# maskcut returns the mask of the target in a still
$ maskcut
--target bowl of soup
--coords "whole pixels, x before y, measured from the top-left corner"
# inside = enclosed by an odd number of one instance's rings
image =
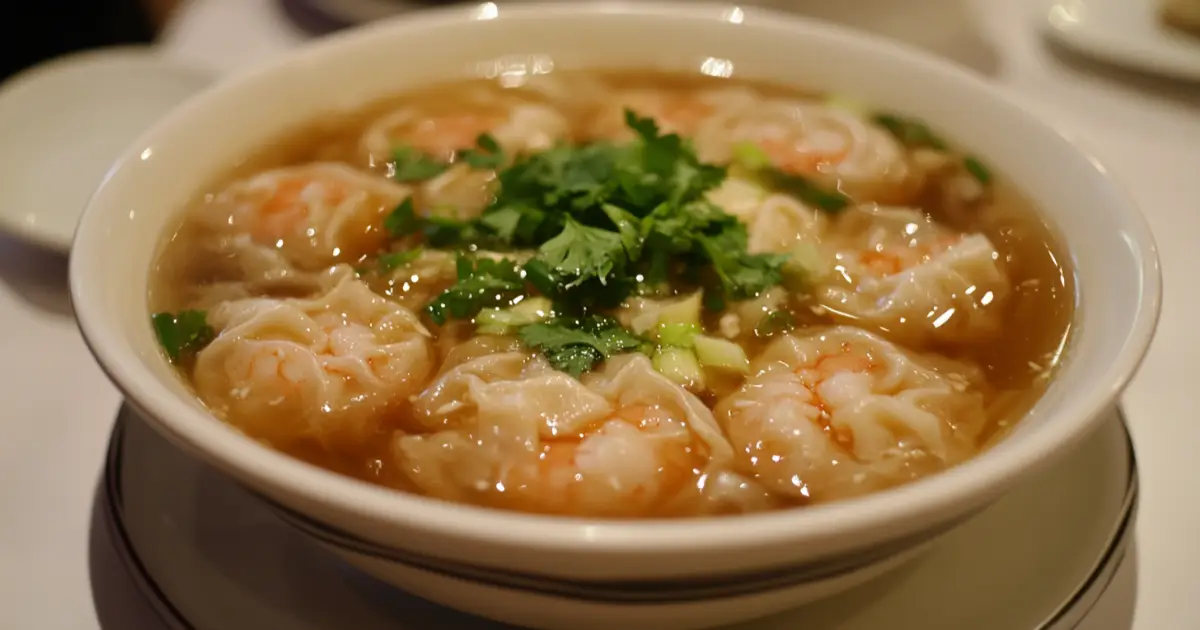
[[[159,431],[263,497],[289,523],[363,569],[426,598],[496,619],[540,627],[706,627],[770,613],[848,588],[902,562],[1081,440],[1132,377],[1153,335],[1161,284],[1153,240],[1135,205],[1095,158],[977,76],[902,45],[819,22],[738,7],[611,3],[529,7],[486,4],[401,17],[330,37],[211,88],[149,131],[118,162],[83,213],[71,257],[71,289],[82,335],[111,379]]]

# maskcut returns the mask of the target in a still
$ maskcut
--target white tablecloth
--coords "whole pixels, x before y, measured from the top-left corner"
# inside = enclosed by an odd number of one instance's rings
[[[1200,327],[1190,324],[1200,303],[1200,141],[1200,86],[1184,86],[1111,69],[1048,47],[1038,32],[1045,7],[1041,0],[839,0],[796,0],[788,5],[894,35],[956,59],[992,77],[1090,145],[1141,203],[1159,239],[1167,294],[1158,335],[1144,367],[1124,398],[1141,465],[1143,494],[1134,555],[1086,625],[1096,629],[1174,630],[1200,628],[1200,424],[1191,359],[1200,356]],[[65,260],[0,236],[0,629],[85,629],[99,626],[91,598],[92,580],[106,581],[107,575],[89,575],[88,542],[92,499],[119,397],[89,356],[72,321],[67,293]],[[222,72],[231,72],[291,48],[305,38],[269,0],[195,0],[177,15],[161,39],[167,53]]]

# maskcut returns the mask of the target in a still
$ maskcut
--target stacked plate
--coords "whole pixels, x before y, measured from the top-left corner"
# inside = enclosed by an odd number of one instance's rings
[[[449,628],[484,630],[504,626],[451,611],[402,593],[350,568],[283,521],[260,499],[168,443],[126,406],[117,417],[97,508],[128,573],[167,628],[205,630],[276,629],[332,630],[336,628],[419,630]],[[847,630],[920,627],[927,630],[1076,629],[1107,588],[1127,555],[1136,511],[1138,489],[1135,459],[1120,413],[1114,410],[1103,428],[1072,454],[963,526],[944,536],[925,556],[896,573],[848,593],[777,616],[737,626],[737,630],[834,629]],[[1116,591],[1108,594],[1118,604],[1130,594]],[[100,619],[108,627],[121,625],[120,620]],[[101,614],[111,606],[96,602]]]

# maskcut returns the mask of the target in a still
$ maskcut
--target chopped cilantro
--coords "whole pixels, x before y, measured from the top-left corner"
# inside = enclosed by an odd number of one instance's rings
[[[618,354],[640,348],[644,342],[624,328],[614,319],[601,316],[591,316],[582,318],[558,318],[547,322],[530,324],[520,328],[518,335],[525,345],[541,352],[554,368],[577,377],[593,368],[602,361]]]
[[[496,260],[485,258],[473,259],[465,255],[459,257],[456,262],[457,282],[432,301],[425,309],[431,319],[439,325],[445,323],[450,317],[461,319],[472,317],[485,307],[504,306],[523,293],[525,286],[521,273],[516,264],[506,259]]]
[[[381,273],[388,273],[400,267],[407,265],[420,257],[423,251],[420,247],[409,250],[400,252],[391,252],[380,255],[378,261],[378,268]]]
[[[542,245],[538,251],[538,259],[565,283],[563,289],[570,289],[594,278],[602,285],[607,283],[615,268],[623,266],[626,260],[626,251],[622,238],[618,233],[599,228],[585,226],[568,217],[561,233]]]
[[[727,231],[716,237],[704,237],[701,241],[702,246],[712,262],[713,268],[720,280],[722,292],[726,298],[736,300],[750,299],[781,282],[783,278],[783,268],[790,258],[785,254],[750,254],[746,252],[745,245],[746,235],[743,227],[741,231]]]
[[[981,184],[985,186],[990,184],[993,177],[989,168],[978,159],[972,156],[967,156],[963,161],[964,168]]]
[[[448,165],[433,158],[411,147],[401,146],[393,151],[392,161],[394,169],[392,177],[395,181],[403,183],[428,180],[442,173],[447,169]]]
[[[503,306],[522,296],[539,295],[555,304],[554,312],[580,315],[580,319],[559,318],[518,327],[518,335],[527,346],[541,351],[556,368],[578,376],[616,353],[639,348],[645,343],[613,321],[595,313],[618,305],[635,292],[649,294],[680,283],[703,290],[705,303],[711,307],[756,296],[782,281],[786,255],[748,253],[746,228],[739,220],[704,197],[725,179],[726,167],[702,163],[690,143],[677,134],[663,134],[655,122],[627,110],[625,123],[637,136],[626,144],[598,142],[577,146],[563,144],[533,154],[518,154],[506,160],[494,138],[480,135],[475,148],[460,152],[460,159],[475,168],[498,168],[493,201],[475,218],[464,220],[419,215],[412,203],[400,204],[384,224],[396,238],[419,235],[428,247],[474,251],[482,247],[496,251],[530,250],[534,254],[519,268],[514,262],[460,257],[456,282],[426,307],[435,324],[476,316],[482,309]],[[834,212],[849,202],[838,193],[826,193],[807,183],[788,180],[790,187],[812,204]]]
[[[873,121],[886,129],[898,140],[908,148],[928,148],[936,150],[946,150],[948,145],[924,123],[918,120],[887,113],[882,113],[874,116]]]
[[[185,310],[176,314],[162,312],[152,315],[152,324],[159,342],[173,363],[179,363],[198,352],[211,342],[215,336],[213,329],[207,324],[205,311],[197,310]]]
[[[612,204],[603,204],[602,209],[615,226],[629,260],[637,260],[640,256],[642,244],[641,231],[641,225],[637,218],[627,211]]]
[[[474,169],[496,169],[504,164],[504,156],[502,150],[495,138],[486,133],[478,136],[475,148],[460,151],[458,157]]]
[[[384,227],[392,237],[402,237],[415,233],[420,230],[422,221],[416,214],[414,205],[411,197],[403,200],[384,220]]]

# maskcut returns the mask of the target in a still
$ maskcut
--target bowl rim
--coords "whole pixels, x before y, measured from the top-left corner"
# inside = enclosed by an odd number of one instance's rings
[[[266,487],[322,505],[327,511],[349,513],[374,523],[437,532],[440,536],[539,551],[670,553],[758,548],[800,540],[823,541],[870,538],[876,541],[921,527],[929,514],[946,512],[955,505],[978,504],[992,498],[1059,452],[1084,437],[1130,381],[1147,354],[1161,311],[1162,278],[1157,247],[1147,221],[1130,194],[1095,157],[1065,133],[972,70],[899,42],[831,23],[759,7],[744,7],[744,23],[748,28],[784,30],[798,36],[816,33],[845,45],[897,57],[979,92],[1066,142],[1112,185],[1113,204],[1124,208],[1128,236],[1140,254],[1140,300],[1118,357],[1086,396],[1077,397],[1017,449],[986,452],[954,468],[890,490],[816,506],[726,518],[614,520],[528,514],[453,503],[376,486],[326,470],[280,453],[243,435],[175,393],[140,364],[142,359],[109,319],[88,277],[105,272],[99,262],[108,239],[101,234],[98,201],[109,182],[107,177],[85,209],[77,227],[69,265],[71,295],[78,325],[86,344],[112,383],[166,435],[198,451],[212,464],[258,488]],[[205,90],[152,127],[116,162],[109,176],[136,160],[139,145],[230,94],[241,92],[264,76],[367,40],[476,21],[479,5],[438,8],[399,16],[340,32],[260,63]],[[520,2],[504,6],[494,20],[581,19],[599,14],[648,19],[682,19],[721,22],[736,4],[716,3],[631,2],[602,0],[578,4]]]

